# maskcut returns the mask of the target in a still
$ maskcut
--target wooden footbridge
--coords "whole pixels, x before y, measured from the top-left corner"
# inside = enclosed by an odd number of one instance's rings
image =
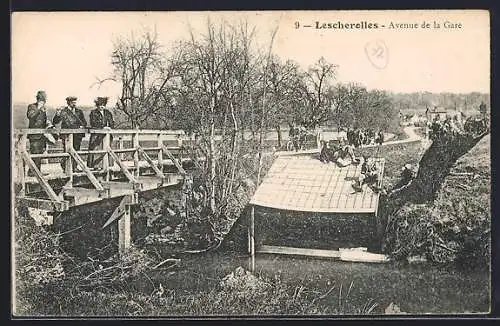
[[[72,207],[117,197],[123,198],[106,223],[103,228],[118,220],[119,248],[121,253],[131,245],[130,225],[131,221],[131,206],[138,203],[138,193],[149,190],[178,185],[187,175],[186,169],[201,163],[196,159],[183,156],[184,131],[68,129],[59,130],[33,129],[22,129],[14,131],[15,149],[13,179],[15,187],[15,199],[31,209],[41,212],[46,218],[45,224],[52,224],[53,216]],[[44,154],[30,154],[27,146],[29,135],[38,135],[47,133],[56,134],[65,139],[64,146],[50,146]],[[85,149],[76,151],[73,145],[73,136],[86,133],[84,140],[91,134],[101,134],[104,140],[100,149],[92,150]],[[89,168],[85,159],[91,153],[95,160],[101,160],[99,168]],[[42,159],[41,169],[37,168],[34,159]]]

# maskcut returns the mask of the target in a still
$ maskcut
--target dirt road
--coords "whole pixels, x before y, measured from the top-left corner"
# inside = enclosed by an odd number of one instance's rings
[[[390,140],[383,143],[383,147],[385,145],[402,144],[422,140],[423,138],[415,132],[415,127],[411,126],[408,126],[403,128],[404,131],[408,137],[408,138],[400,140]],[[279,152],[279,155],[285,155],[308,154],[312,154],[320,152],[318,148],[311,149],[295,152],[291,152],[283,151]],[[367,148],[379,146],[375,144],[373,145],[363,145],[362,148]],[[391,134],[393,137],[395,136]]]

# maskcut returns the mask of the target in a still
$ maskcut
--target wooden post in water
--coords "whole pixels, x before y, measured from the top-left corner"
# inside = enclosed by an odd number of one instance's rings
[[[251,208],[249,231],[248,233],[249,235],[249,247],[250,255],[249,268],[252,273],[255,271],[255,222],[255,207],[253,204]]]

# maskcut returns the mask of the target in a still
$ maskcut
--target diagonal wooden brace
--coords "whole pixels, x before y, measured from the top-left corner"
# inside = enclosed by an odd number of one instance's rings
[[[186,172],[179,161],[178,161],[172,153],[166,146],[162,144],[162,149],[164,154],[165,153],[172,161],[176,167],[182,175],[186,175]]]
[[[103,230],[105,228],[115,221],[122,217],[125,213],[127,208],[126,206],[129,205],[133,205],[138,203],[138,201],[137,194],[130,194],[132,195],[127,195],[123,197],[116,209],[114,210],[112,214],[106,222],[102,227]]]
[[[21,151],[22,156],[24,160],[28,165],[30,169],[34,172],[37,179],[42,188],[49,197],[50,200],[55,202],[59,204],[61,203],[61,200],[57,195],[49,184],[44,178],[41,172],[37,167],[33,160],[31,158],[27,151]]]
[[[117,163],[121,170],[129,181],[130,182],[135,184],[138,182],[137,181],[133,175],[132,175],[128,169],[123,163],[118,156],[111,148],[107,147],[105,149],[115,162]]]
[[[144,150],[142,147],[139,146],[138,145],[137,150],[140,154],[148,163],[153,169],[156,175],[161,178],[164,179],[165,179],[165,175],[163,173],[157,166],[149,156]]]
[[[194,164],[198,169],[202,170],[203,168],[197,159],[193,157],[191,157],[191,159]]]
[[[68,151],[71,157],[75,160],[78,165],[86,175],[95,188],[99,191],[104,191],[104,189],[100,182],[97,179],[86,165],[82,158],[79,155],[73,148],[69,148]]]

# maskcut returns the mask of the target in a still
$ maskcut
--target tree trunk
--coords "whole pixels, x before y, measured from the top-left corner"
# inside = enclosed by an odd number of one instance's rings
[[[241,137],[240,139],[242,143],[245,141],[245,135],[244,137],[245,130],[244,126],[243,121],[240,121],[240,137]]]
[[[215,186],[216,169],[215,150],[215,98],[216,97],[212,96],[211,101],[211,107],[210,130],[210,207],[212,214],[215,214],[216,209],[215,196],[216,187]]]
[[[276,128],[277,136],[277,143],[278,141],[277,147],[280,148],[282,147],[282,141],[280,125],[278,123],[275,128]]]
[[[407,203],[421,204],[434,199],[444,180],[457,160],[475,146],[485,134],[475,137],[468,135],[446,135],[435,140],[423,155],[419,163],[418,175],[404,188],[395,191],[386,196],[381,196],[380,212],[381,218],[386,218],[394,213]]]
[[[231,100],[230,104],[232,120],[233,120],[234,127],[232,140],[233,140],[232,146],[231,165],[231,176],[229,182],[229,186],[226,194],[230,194],[232,191],[236,172],[237,164],[237,156],[236,158],[238,151],[238,140],[237,136],[238,130],[238,126],[234,110],[234,106],[232,102]]]

